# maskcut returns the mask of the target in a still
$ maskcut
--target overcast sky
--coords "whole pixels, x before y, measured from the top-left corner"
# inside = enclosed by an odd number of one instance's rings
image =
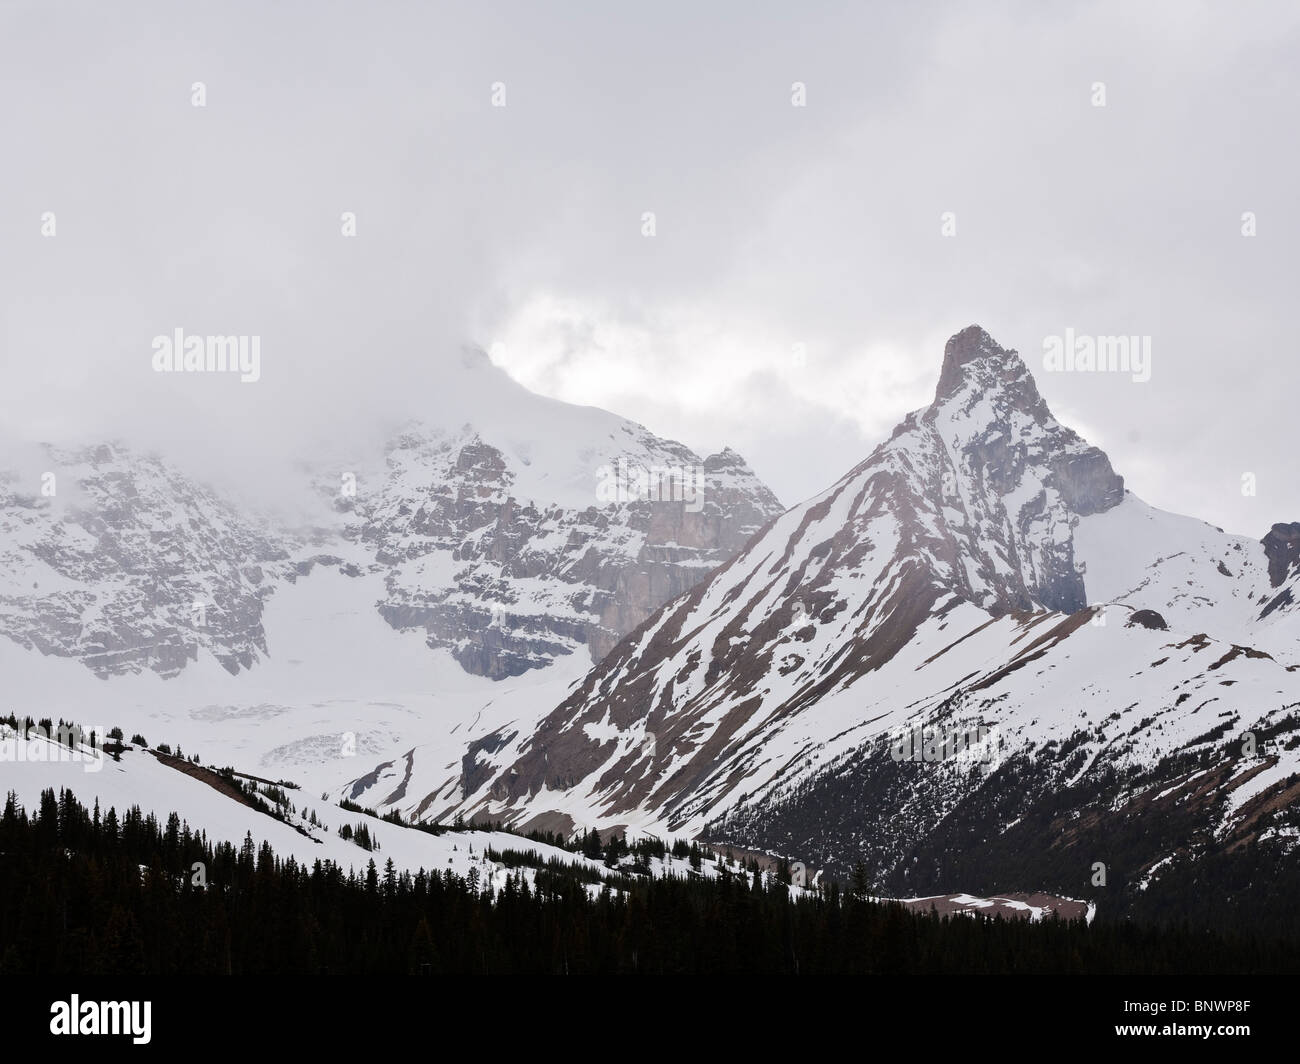
[[[420,409],[444,362],[474,342],[529,388],[619,412],[705,452],[734,445],[788,505],[828,485],[934,393],[945,337],[973,322],[1025,355],[1056,415],[1105,449],[1132,489],[1149,501],[1254,536],[1300,515],[1291,408],[1300,378],[1293,336],[1300,177],[1300,5],[1292,3],[517,3],[0,3],[0,433],[53,440],[125,435],[252,478],[264,462]],[[150,341],[180,325],[188,332],[261,336],[262,380],[213,386],[152,373]],[[1042,372],[1044,338],[1065,333],[1151,337],[1151,376]],[[340,235],[342,212],[356,212],[356,238]],[[1257,496],[1242,496],[1242,474],[1256,474]],[[204,82],[206,107],[191,106],[193,83]],[[54,212],[57,235],[42,235],[42,213]],[[1242,236],[1245,211],[1254,212],[1257,236]],[[955,214],[956,236],[941,235],[944,212]],[[805,85],[806,106],[792,106],[793,83]]]

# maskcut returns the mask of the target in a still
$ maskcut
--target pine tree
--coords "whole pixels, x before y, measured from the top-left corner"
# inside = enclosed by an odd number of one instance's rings
[[[427,917],[422,915],[419,920],[409,950],[409,974],[418,975],[433,974],[437,969],[437,955]]]
[[[851,885],[853,894],[859,897],[867,897],[870,893],[870,886],[867,869],[865,864],[860,858],[854,865],[852,872]]]

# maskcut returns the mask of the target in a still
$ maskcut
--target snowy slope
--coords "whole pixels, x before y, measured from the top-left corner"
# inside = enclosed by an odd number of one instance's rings
[[[529,854],[536,865],[557,861],[593,878],[589,890],[598,891],[606,881],[618,885],[618,874],[632,872],[631,856],[612,866],[564,849],[505,832],[486,830],[447,831],[436,834],[388,822],[363,812],[345,810],[302,788],[282,788],[292,806],[281,820],[245,804],[202,779],[182,772],[149,750],[129,745],[118,761],[84,745],[73,752],[35,731],[27,737],[0,723],[1,801],[13,794],[20,805],[36,811],[42,791],[69,789],[86,808],[115,809],[119,818],[133,806],[165,823],[172,812],[193,832],[204,832],[210,842],[229,842],[239,847],[249,837],[256,849],[267,842],[278,857],[310,865],[316,861],[333,862],[345,871],[363,873],[372,860],[381,868],[391,859],[397,871],[436,871],[477,878],[482,887],[502,888],[507,877],[520,876],[533,883],[537,872],[533,866],[510,867],[487,852]],[[735,862],[703,861],[697,870],[687,859],[666,854],[643,865],[648,875],[714,878],[723,873],[744,874]],[[339,834],[339,828],[365,826],[375,846],[369,850]]]
[[[1271,574],[1266,541],[1231,535],[1201,521],[1156,510],[1129,493],[1119,507],[1081,520],[1073,536],[1091,603],[1124,603],[1157,611],[1172,624],[1258,647],[1291,664],[1300,662],[1300,630],[1286,586],[1296,579],[1295,572]]]

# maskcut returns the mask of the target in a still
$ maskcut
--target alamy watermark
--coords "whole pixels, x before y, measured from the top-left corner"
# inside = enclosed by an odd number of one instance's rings
[[[895,730],[890,734],[889,754],[894,761],[932,763],[948,761],[960,763],[995,765],[1001,761],[1001,739],[997,727],[980,724],[972,728],[940,728],[918,725]]]
[[[699,466],[634,466],[621,457],[614,465],[604,465],[597,470],[597,498],[602,502],[683,502],[686,512],[697,513],[702,510],[704,502],[705,470]]]
[[[86,729],[77,725],[61,724],[49,729],[37,723],[25,728],[21,725],[16,729],[6,724],[0,724],[0,763],[69,763],[82,764],[86,773],[97,773],[103,769],[105,761],[104,744],[106,732],[103,728]]]
[[[211,335],[186,335],[181,327],[177,327],[171,335],[157,335],[152,342],[152,367],[155,372],[178,372],[239,373],[241,382],[250,383],[260,380],[260,336]]]
[[[51,1034],[57,1036],[66,1035],[79,1036],[96,1035],[129,1036],[134,1044],[145,1045],[151,1041],[151,1001],[83,1001],[73,993],[68,1001],[58,1000],[50,1005],[51,1018],[49,1028]]]
[[[1044,338],[1044,370],[1048,372],[1109,372],[1130,373],[1134,382],[1143,383],[1149,381],[1151,374],[1151,336],[1104,336],[1076,335],[1073,329],[1066,329],[1063,336],[1051,335]]]

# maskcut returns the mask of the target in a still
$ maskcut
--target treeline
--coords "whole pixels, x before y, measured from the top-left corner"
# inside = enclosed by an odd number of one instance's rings
[[[0,818],[0,974],[302,973],[309,974],[572,973],[821,973],[1300,972],[1300,953],[1290,944],[1183,929],[937,917],[840,893],[837,885],[793,900],[788,886],[718,865],[714,877],[626,878],[618,891],[591,884],[557,866],[517,870],[495,886],[445,871],[396,872],[392,860],[357,874],[320,860],[309,866],[273,855],[268,845],[213,843],[171,816],[163,823],[134,807],[123,814],[84,809],[70,793],[47,790],[31,815],[9,795]]]
[[[475,820],[471,827],[459,813],[450,828],[434,822],[407,819],[394,807],[381,815],[372,807],[364,807],[345,798],[336,803],[346,811],[364,814],[386,822],[436,835],[451,831],[481,830],[517,834],[521,838],[582,855],[590,859],[603,861],[611,869],[625,857],[632,856],[633,862],[625,871],[649,875],[652,861],[664,859],[668,854],[688,861],[693,869],[699,870],[704,860],[723,861],[723,851],[700,846],[699,842],[677,839],[670,848],[662,839],[648,835],[629,841],[625,833],[606,831],[603,839],[599,830],[593,828],[570,834],[537,830],[519,833],[500,820]],[[778,864],[777,873],[787,885],[791,882],[789,861]],[[744,867],[753,873],[759,870],[758,860],[752,859]],[[342,837],[356,839],[358,830]],[[328,794],[322,794],[322,800],[328,800]]]

